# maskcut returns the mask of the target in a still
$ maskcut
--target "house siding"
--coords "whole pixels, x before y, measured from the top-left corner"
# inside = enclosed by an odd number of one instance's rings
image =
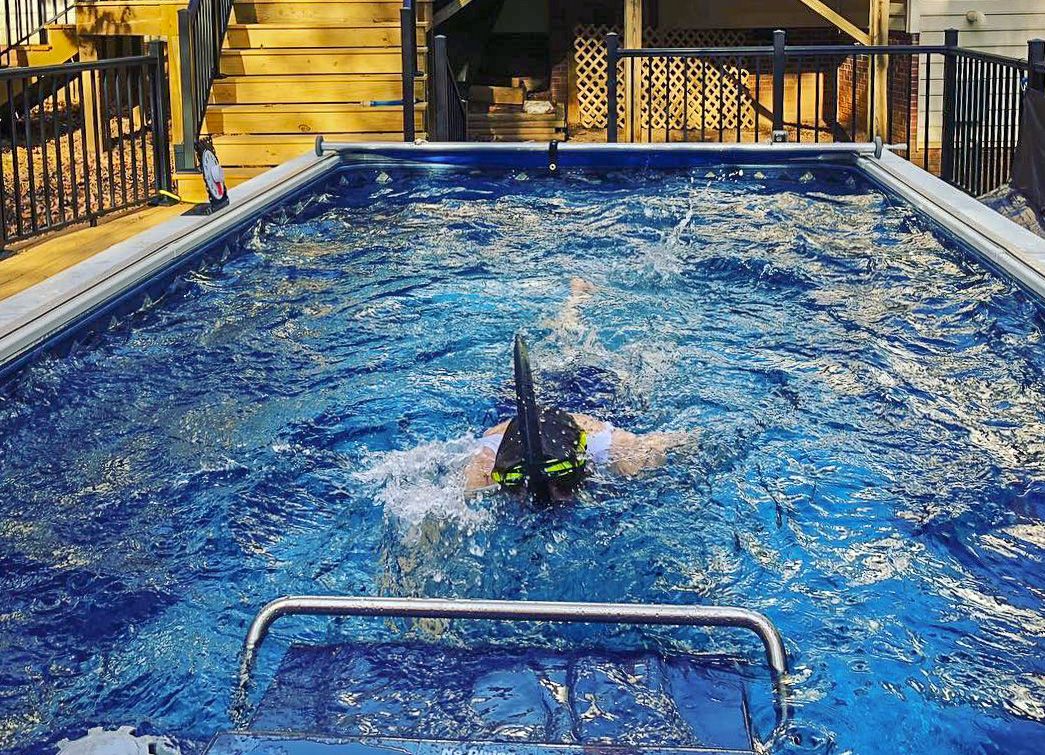
[[[910,30],[917,34],[922,45],[939,45],[944,43],[944,31],[949,28],[959,29],[959,46],[1015,58],[1026,59],[1028,40],[1038,37],[1045,37],[1045,0],[910,0]],[[929,145],[938,145],[941,137],[942,121],[943,65],[936,59],[931,74],[929,105]],[[925,125],[925,70],[920,73],[918,91],[921,110],[918,115],[919,134]],[[981,11],[986,17],[985,22],[978,24],[968,22],[965,14],[970,11]]]
[[[1045,36],[1045,0],[911,0],[911,32],[919,33],[922,44],[931,45],[943,44],[944,30],[951,28],[959,29],[959,45],[1016,58],[1026,58],[1028,39]],[[965,18],[968,11],[980,11],[987,17],[983,24],[972,24]]]

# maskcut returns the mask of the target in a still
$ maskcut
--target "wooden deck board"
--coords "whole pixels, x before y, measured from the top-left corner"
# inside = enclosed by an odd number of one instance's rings
[[[22,249],[8,257],[0,260],[0,300],[10,297],[96,254],[145,230],[183,213],[189,209],[189,205],[182,204],[172,206],[148,207],[102,222],[96,227],[85,227],[45,239]]]

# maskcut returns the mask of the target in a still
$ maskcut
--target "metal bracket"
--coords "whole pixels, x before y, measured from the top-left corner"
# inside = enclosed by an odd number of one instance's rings
[[[548,169],[550,174],[555,175],[559,175],[559,165],[558,150],[559,142],[556,140],[552,140],[549,145],[548,158]]]

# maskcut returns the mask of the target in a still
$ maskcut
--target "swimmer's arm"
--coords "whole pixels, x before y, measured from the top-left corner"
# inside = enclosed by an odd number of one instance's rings
[[[570,283],[570,294],[561,311],[553,324],[564,330],[575,330],[581,325],[581,308],[594,294],[596,286],[591,282],[579,277],[573,277]]]
[[[663,466],[667,461],[667,453],[670,449],[696,441],[699,436],[699,431],[665,432],[657,432],[641,435],[613,427],[610,452],[610,469],[621,476],[634,476],[646,470]],[[593,434],[602,431],[607,424],[603,421],[585,414],[575,413],[571,415],[585,433]]]
[[[695,441],[700,435],[695,431],[673,432],[656,432],[640,435],[614,428],[612,436],[610,455],[610,467],[615,473],[628,477],[635,476],[644,471],[664,466],[667,462],[667,454],[670,449]]]
[[[580,413],[571,413],[571,416],[581,429],[588,434],[598,433],[604,429],[606,425],[605,421]]]
[[[506,420],[494,426],[483,433],[484,437],[499,434],[504,435],[511,420]]]
[[[494,485],[491,475],[495,464],[496,455],[490,448],[482,447],[474,453],[465,470],[465,495],[474,495]],[[502,434],[506,431],[509,421],[505,421],[485,431],[484,436]]]

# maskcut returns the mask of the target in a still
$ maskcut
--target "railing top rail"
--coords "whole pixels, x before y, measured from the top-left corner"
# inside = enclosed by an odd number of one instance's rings
[[[965,48],[949,48],[944,45],[879,45],[873,46],[853,44],[839,44],[835,45],[785,45],[785,54],[853,54],[930,53],[943,53],[956,49],[961,52],[966,52]],[[773,54],[775,48],[771,45],[753,46],[708,47],[700,48],[619,48],[618,52],[621,57],[647,57],[667,55],[726,54]]]
[[[967,48],[952,48],[945,45],[853,45],[787,45],[784,49],[785,57],[823,56],[948,54],[955,53],[972,58],[1026,70],[1029,66],[1026,60],[1008,57],[993,53]],[[618,58],[723,57],[771,57],[775,54],[773,46],[738,46],[733,47],[681,48],[618,48],[617,54]]]
[[[785,55],[814,55],[821,54],[825,55],[836,54],[844,55],[919,54],[944,54],[954,50],[944,45],[786,45],[785,50]],[[956,48],[959,53],[962,48]]]
[[[153,62],[154,58],[147,55],[132,56],[85,62],[60,64],[47,66],[27,67],[12,67],[0,69],[0,81],[10,79],[29,77],[36,77],[55,74],[74,74],[86,71],[124,67],[130,65],[139,65]]]
[[[681,48],[640,48],[632,49],[618,48],[618,57],[627,58],[704,56],[729,55],[733,56],[740,55],[773,55],[773,47],[755,46],[739,46],[735,47]]]
[[[764,644],[768,662],[775,675],[787,674],[786,652],[778,630],[765,616],[747,608],[700,605],[688,605],[482,600],[393,598],[335,596],[289,596],[272,601],[259,612],[251,626],[245,642],[245,661],[249,660],[266,635],[269,628],[278,618],[288,615],[383,616],[561,622],[735,627],[748,629],[757,634]]]

